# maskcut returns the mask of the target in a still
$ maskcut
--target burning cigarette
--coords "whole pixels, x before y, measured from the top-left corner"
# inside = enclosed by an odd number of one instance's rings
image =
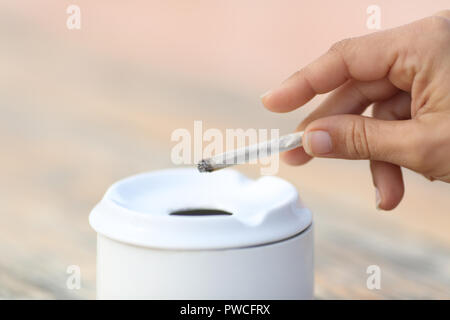
[[[280,137],[280,138],[267,141],[223,153],[200,161],[197,166],[200,172],[212,172],[227,167],[252,161],[257,159],[271,156],[273,154],[286,151],[302,146],[303,131],[299,132],[293,133]]]

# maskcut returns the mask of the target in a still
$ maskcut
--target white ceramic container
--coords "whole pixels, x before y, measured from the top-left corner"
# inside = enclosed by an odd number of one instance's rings
[[[137,175],[118,182],[111,186],[101,201],[91,212],[90,224],[98,232],[97,257],[97,298],[102,299],[309,299],[313,297],[313,234],[311,212],[300,204],[296,189],[291,184],[277,177],[266,176],[254,181],[231,169],[201,174],[194,169],[171,169]],[[205,214],[204,209],[222,210],[232,214],[214,215]]]

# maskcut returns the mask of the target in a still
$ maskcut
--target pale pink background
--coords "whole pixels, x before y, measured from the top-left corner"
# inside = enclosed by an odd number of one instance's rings
[[[445,0],[398,0],[392,1],[342,0],[290,1],[240,0],[218,1],[203,0],[183,1],[178,0],[156,1],[116,1],[98,0],[56,1],[52,0],[30,1],[19,0],[5,4],[19,14],[23,14],[37,26],[64,37],[67,43],[78,43],[107,55],[119,57],[153,65],[161,69],[222,82],[231,86],[242,86],[260,91],[270,87],[323,52],[334,42],[343,38],[357,36],[371,31],[366,28],[366,9],[371,3],[381,7],[382,29],[390,28],[416,20],[448,8],[449,2]],[[65,27],[65,10],[69,4],[76,4],[82,9],[82,29],[78,32],[68,31]]]

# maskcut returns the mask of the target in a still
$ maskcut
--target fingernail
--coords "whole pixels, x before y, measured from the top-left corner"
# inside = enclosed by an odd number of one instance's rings
[[[376,203],[376,208],[377,210],[381,210],[380,206],[381,200],[380,193],[378,189],[378,188],[375,187]]]
[[[260,97],[261,99],[271,94],[272,90],[268,90],[268,91],[261,95]]]
[[[330,135],[325,131],[309,131],[305,136],[303,145],[306,152],[310,155],[324,155],[330,153],[332,150],[332,143]]]

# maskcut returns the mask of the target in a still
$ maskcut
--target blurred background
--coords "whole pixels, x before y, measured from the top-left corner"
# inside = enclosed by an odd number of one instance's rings
[[[89,212],[113,182],[136,173],[171,167],[170,152],[175,143],[170,140],[171,133],[179,127],[193,131],[193,120],[203,120],[204,128],[280,128],[282,134],[291,132],[307,113],[313,109],[323,97],[318,97],[299,110],[288,114],[272,114],[262,107],[259,96],[328,49],[331,44],[341,39],[373,32],[367,28],[367,6],[374,4],[381,8],[381,30],[413,21],[448,8],[448,0],[367,1],[363,0],[295,0],[233,0],[223,1],[199,0],[133,1],[79,0],[39,1],[8,0],[0,2],[0,224],[0,299],[95,299],[95,265],[96,235],[88,223]],[[406,191],[404,199],[397,209],[389,213],[377,211],[368,161],[316,160],[302,167],[292,167],[282,164],[278,175],[297,185],[302,201],[314,212],[316,281],[315,294],[317,298],[357,299],[450,298],[450,186],[440,182],[431,182],[405,169]],[[368,265],[381,266],[381,290],[369,290],[366,286]],[[74,3],[81,9],[81,29],[67,29],[67,8]],[[81,270],[81,289],[67,289],[67,267],[76,264]],[[237,169],[254,178],[259,176],[259,166],[241,166]]]

